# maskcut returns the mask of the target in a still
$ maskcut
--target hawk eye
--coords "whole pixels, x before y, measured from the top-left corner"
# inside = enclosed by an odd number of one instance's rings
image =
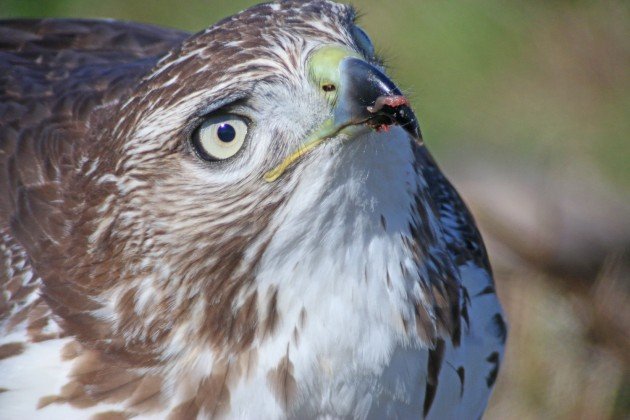
[[[205,160],[212,161],[223,160],[233,156],[242,148],[248,131],[248,126],[246,120],[239,116],[230,114],[209,117],[193,132],[192,139],[192,143],[198,155]]]

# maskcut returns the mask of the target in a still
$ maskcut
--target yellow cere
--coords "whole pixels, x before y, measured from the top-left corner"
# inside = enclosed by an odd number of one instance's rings
[[[361,58],[359,54],[345,47],[337,46],[328,46],[319,49],[310,57],[308,65],[311,79],[314,84],[319,87],[321,91],[325,93],[330,102],[334,106],[337,96],[341,79],[340,70],[340,64],[342,60],[348,57],[352,57]],[[336,90],[329,92],[324,92],[324,86],[329,85],[335,86]]]
[[[361,58],[359,54],[346,47],[338,46],[326,46],[315,51],[309,60],[308,64],[310,76],[312,81],[325,96],[332,108],[336,104],[338,92],[340,91],[340,86],[341,77],[339,68],[342,60],[348,57],[354,57]],[[329,118],[323,123],[321,127],[308,137],[304,143],[293,153],[284,159],[278,166],[264,174],[264,180],[268,182],[272,182],[276,180],[294,163],[300,158],[315,148],[324,141],[336,135],[344,127],[335,127],[333,119]],[[333,85],[335,89],[326,91],[324,87]]]

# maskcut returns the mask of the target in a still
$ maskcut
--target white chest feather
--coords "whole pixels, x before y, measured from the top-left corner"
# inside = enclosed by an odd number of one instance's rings
[[[284,210],[277,218],[278,229],[265,255],[257,279],[261,293],[277,293],[278,326],[273,336],[259,350],[269,358],[270,365],[261,370],[275,367],[287,355],[293,366],[292,374],[298,387],[297,398],[302,400],[298,416],[319,414],[364,416],[375,401],[384,393],[397,393],[396,398],[411,400],[413,391],[402,378],[392,378],[392,384],[406,389],[384,389],[382,377],[393,362],[407,367],[399,371],[408,376],[408,369],[421,370],[417,354],[410,358],[410,350],[402,350],[402,346],[419,347],[421,343],[407,342],[401,315],[408,311],[406,298],[408,285],[402,275],[401,267],[411,262],[399,233],[407,231],[416,181],[410,148],[403,136],[386,140],[389,144],[378,144],[379,138],[374,134],[374,144],[367,145],[357,142],[338,151],[353,154],[354,159],[346,159],[342,156],[325,160],[338,168],[309,167],[299,175],[302,180]],[[343,167],[344,162],[352,162],[354,166]],[[392,361],[392,355],[396,352],[398,360]]]

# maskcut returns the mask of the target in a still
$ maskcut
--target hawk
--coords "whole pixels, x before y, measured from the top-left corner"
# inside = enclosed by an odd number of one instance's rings
[[[257,5],[196,34],[109,20],[12,20],[0,24],[0,319],[0,417],[61,419],[192,418],[479,418],[483,413],[501,361],[507,332],[484,246],[469,212],[427,151],[409,101],[386,75],[367,34],[356,25],[353,8],[324,0],[288,1]]]

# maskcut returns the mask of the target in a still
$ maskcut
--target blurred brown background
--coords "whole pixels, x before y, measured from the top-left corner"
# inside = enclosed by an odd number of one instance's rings
[[[473,1],[413,0],[356,0],[354,4],[363,15],[361,22],[387,60],[390,72],[412,98],[429,146],[473,210],[485,234],[510,326],[507,355],[486,419],[630,419],[630,2],[619,0],[586,1],[574,0],[555,1],[485,0]],[[107,17],[140,21],[197,31],[228,15],[257,2],[241,0],[0,0],[0,17],[26,16]]]

